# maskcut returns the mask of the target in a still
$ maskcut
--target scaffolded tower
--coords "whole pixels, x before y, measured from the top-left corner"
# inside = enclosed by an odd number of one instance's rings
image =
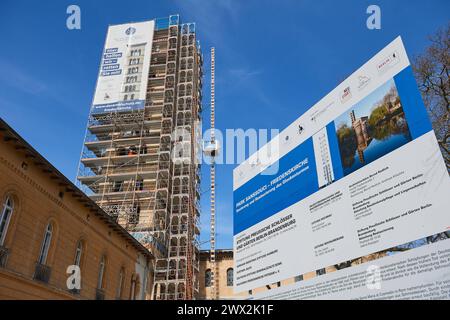
[[[146,101],[144,109],[125,112],[115,112],[98,115],[90,113],[77,178],[80,187],[107,212],[157,256],[155,261],[153,299],[194,299],[198,292],[199,248],[199,231],[200,164],[196,161],[200,149],[198,133],[201,109],[202,92],[202,57],[194,23],[180,24],[178,14],[155,21],[150,68],[148,78]]]

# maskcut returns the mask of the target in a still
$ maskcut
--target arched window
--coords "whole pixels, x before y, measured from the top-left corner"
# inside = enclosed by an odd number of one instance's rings
[[[13,200],[8,195],[5,200],[3,204],[3,206],[0,217],[0,246],[3,245],[6,235],[11,217],[13,213],[13,209],[14,205]]]
[[[74,265],[78,265],[76,266],[80,267],[83,251],[83,241],[81,240],[79,240],[77,244],[76,250],[75,252]]]
[[[205,287],[210,287],[211,285],[211,270],[209,269],[208,268],[205,272]]]
[[[233,286],[233,268],[229,268],[226,273],[227,279],[227,286]]]
[[[297,275],[299,276],[295,276],[294,281],[296,282],[303,281],[303,275]]]
[[[48,223],[48,224],[45,231],[44,238],[42,243],[38,261],[39,265],[40,264],[44,266],[47,260],[49,250],[51,243],[53,232],[53,227],[52,223]]]
[[[97,289],[103,289],[104,285],[104,277],[106,266],[106,259],[104,255],[103,255],[100,261],[98,277]]]
[[[138,282],[137,276],[133,275],[131,279],[130,299],[131,300],[135,300],[136,298],[136,294],[137,290]]]
[[[324,268],[316,270],[316,275],[318,276],[326,274],[326,270],[327,269]]]
[[[116,297],[119,301],[120,300],[122,296],[123,287],[125,274],[124,268],[122,267],[119,273],[119,277],[117,290]]]
[[[131,286],[130,300],[134,300],[135,294],[135,287],[136,283],[134,279],[132,279]]]

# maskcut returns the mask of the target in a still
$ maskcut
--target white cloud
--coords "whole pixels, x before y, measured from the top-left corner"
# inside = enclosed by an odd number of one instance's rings
[[[47,89],[46,85],[41,81],[31,76],[16,66],[10,63],[0,59],[0,69],[1,71],[0,76],[0,80],[4,85],[12,87],[28,94],[37,95],[43,92]]]

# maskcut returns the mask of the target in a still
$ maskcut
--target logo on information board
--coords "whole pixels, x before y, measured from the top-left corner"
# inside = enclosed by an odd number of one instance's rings
[[[387,56],[377,64],[377,69],[379,73],[382,73],[394,66],[398,63],[400,59],[398,53],[396,52],[392,52],[391,54]]]
[[[341,95],[341,102],[344,103],[348,101],[352,96],[351,92],[350,87],[346,87],[343,91]]]
[[[135,33],[136,31],[136,29],[132,27],[130,27],[125,30],[126,35],[131,35]]]
[[[370,82],[370,78],[366,76],[362,75],[358,76],[358,82],[359,80],[358,89],[360,90],[364,89],[368,84]]]

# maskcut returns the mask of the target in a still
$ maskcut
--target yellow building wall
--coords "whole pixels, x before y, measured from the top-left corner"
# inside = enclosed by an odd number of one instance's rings
[[[42,171],[43,167],[33,164],[33,158],[26,158],[24,153],[18,151],[12,143],[5,142],[0,136],[0,198],[2,207],[7,194],[14,198],[14,210],[5,239],[4,245],[9,251],[5,268],[0,268],[0,299],[95,299],[99,264],[102,255],[106,255],[105,292],[105,299],[115,299],[119,280],[119,272],[122,267],[126,270],[121,299],[130,299],[131,279],[137,272],[138,250],[127,240],[103,221],[58,184],[58,180],[51,178],[49,174]],[[32,279],[46,226],[50,220],[56,225],[46,265],[51,266],[51,275],[48,285]],[[81,264],[81,290],[79,295],[70,293],[67,288],[66,283],[68,276],[65,269],[74,263],[76,245],[81,238],[85,243]],[[150,296],[152,276],[149,272],[146,291],[146,297]],[[59,192],[64,192],[63,198],[59,197]]]
[[[218,293],[219,299],[243,299],[247,296],[247,292],[235,294],[232,286],[227,286],[227,270],[234,267],[233,255],[232,251],[228,251],[224,254],[220,253],[221,252],[216,253],[216,268],[218,272],[215,277],[216,279],[216,285],[218,289]],[[207,269],[212,269],[212,265],[209,260],[209,254],[205,254],[203,251],[200,256],[200,264],[199,281],[200,285],[199,290],[199,299],[212,299],[211,287],[205,287],[205,273]]]

